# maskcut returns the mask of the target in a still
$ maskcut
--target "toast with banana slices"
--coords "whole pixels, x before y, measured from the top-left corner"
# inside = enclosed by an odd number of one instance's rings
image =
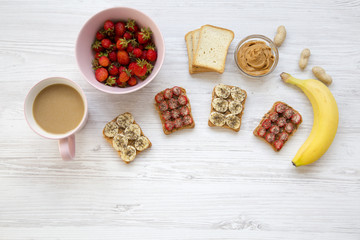
[[[214,87],[212,95],[211,109],[208,124],[211,127],[221,127],[230,129],[237,132],[240,130],[241,122],[242,115],[244,111],[244,107],[247,96],[246,91],[238,87],[221,84],[219,84]]]
[[[106,140],[118,153],[122,160],[126,163],[132,162],[139,153],[151,147],[153,145],[148,138],[144,134],[142,130],[135,120],[131,113],[127,112],[119,115],[111,121],[106,124],[103,130],[103,135]]]

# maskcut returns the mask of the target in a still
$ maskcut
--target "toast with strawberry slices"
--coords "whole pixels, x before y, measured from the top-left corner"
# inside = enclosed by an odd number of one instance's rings
[[[193,128],[195,127],[195,122],[194,122],[191,110],[191,106],[185,90],[186,89],[176,86],[175,87],[166,89],[156,94],[155,99],[155,107],[159,114],[163,129],[164,133],[168,135],[174,132],[182,129]]]
[[[299,112],[295,110],[284,102],[278,101],[273,104],[271,109],[264,115],[258,126],[254,129],[253,134],[260,138],[271,146],[275,152],[280,151],[285,144],[289,139],[297,130],[302,122],[302,117]]]

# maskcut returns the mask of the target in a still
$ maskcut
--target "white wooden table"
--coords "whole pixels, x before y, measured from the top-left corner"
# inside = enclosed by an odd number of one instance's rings
[[[79,1],[0,1],[0,69],[1,73],[0,116],[1,131],[0,174],[0,239],[207,239],[328,239],[360,239],[360,138],[360,0],[318,1],[306,0],[284,1],[134,1]],[[74,55],[74,47],[78,32],[89,18],[100,10],[117,6],[126,6],[139,9],[154,19],[164,35],[167,50],[164,64],[157,78],[142,90],[125,96],[109,95],[96,90],[83,79],[77,67]],[[40,138],[26,125],[23,113],[23,102],[27,92],[37,81],[52,76],[62,76],[76,81],[85,90],[89,104],[89,120],[85,128],[76,136],[77,156],[74,161],[62,161],[57,150],[57,142]],[[312,78],[311,66],[322,65],[333,76],[334,82],[330,87],[339,105],[340,123],[337,135],[329,151],[314,165],[296,168],[291,165],[291,160],[311,131],[313,114],[310,103],[301,91],[280,81],[279,75],[283,70],[301,78]],[[184,34],[205,24],[211,24],[231,29],[235,32],[235,38],[230,47],[225,71],[222,75],[211,73],[189,75]],[[280,51],[280,61],[274,73],[261,81],[244,78],[234,64],[233,54],[237,42],[247,35],[258,33],[273,38],[277,25],[286,25],[288,36]],[[129,165],[124,164],[102,136],[102,129],[105,123],[124,111],[131,112],[153,144],[152,148],[140,155]],[[300,128],[280,152],[276,153],[251,133],[263,115],[278,100],[282,100],[300,112],[304,120]],[[240,86],[249,92],[240,132],[235,133],[225,129],[210,128],[207,124],[212,88],[219,83]],[[169,136],[163,134],[158,116],[153,105],[153,97],[157,92],[176,85],[186,88],[192,105],[196,129],[179,131]],[[305,72],[300,71],[297,64],[300,51],[306,47],[310,48],[312,53],[308,67]]]

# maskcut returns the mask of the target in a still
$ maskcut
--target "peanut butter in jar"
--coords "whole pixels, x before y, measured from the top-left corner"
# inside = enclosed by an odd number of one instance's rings
[[[237,53],[237,63],[241,70],[248,74],[252,76],[260,76],[264,75],[268,73],[272,70],[272,66],[273,66],[276,59],[273,53],[272,49],[266,42],[259,40],[252,40],[242,44],[239,49]]]

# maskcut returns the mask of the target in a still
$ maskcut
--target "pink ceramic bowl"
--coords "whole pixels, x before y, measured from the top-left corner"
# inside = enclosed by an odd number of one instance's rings
[[[121,7],[117,7],[104,10],[98,13],[88,20],[80,31],[76,44],[76,57],[77,63],[81,72],[87,81],[93,86],[101,91],[113,94],[124,94],[136,91],[142,88],[151,82],[157,75],[163,63],[165,55],[165,46],[163,37],[159,29],[150,17],[139,11],[131,8]],[[94,71],[92,68],[92,61],[94,57],[94,53],[91,48],[94,41],[96,32],[102,27],[105,21],[109,19],[115,21],[121,20],[126,21],[130,18],[134,19],[140,28],[143,27],[149,27],[153,33],[153,38],[157,51],[157,59],[151,73],[144,81],[140,81],[134,86],[123,88],[108,86],[96,80]]]

